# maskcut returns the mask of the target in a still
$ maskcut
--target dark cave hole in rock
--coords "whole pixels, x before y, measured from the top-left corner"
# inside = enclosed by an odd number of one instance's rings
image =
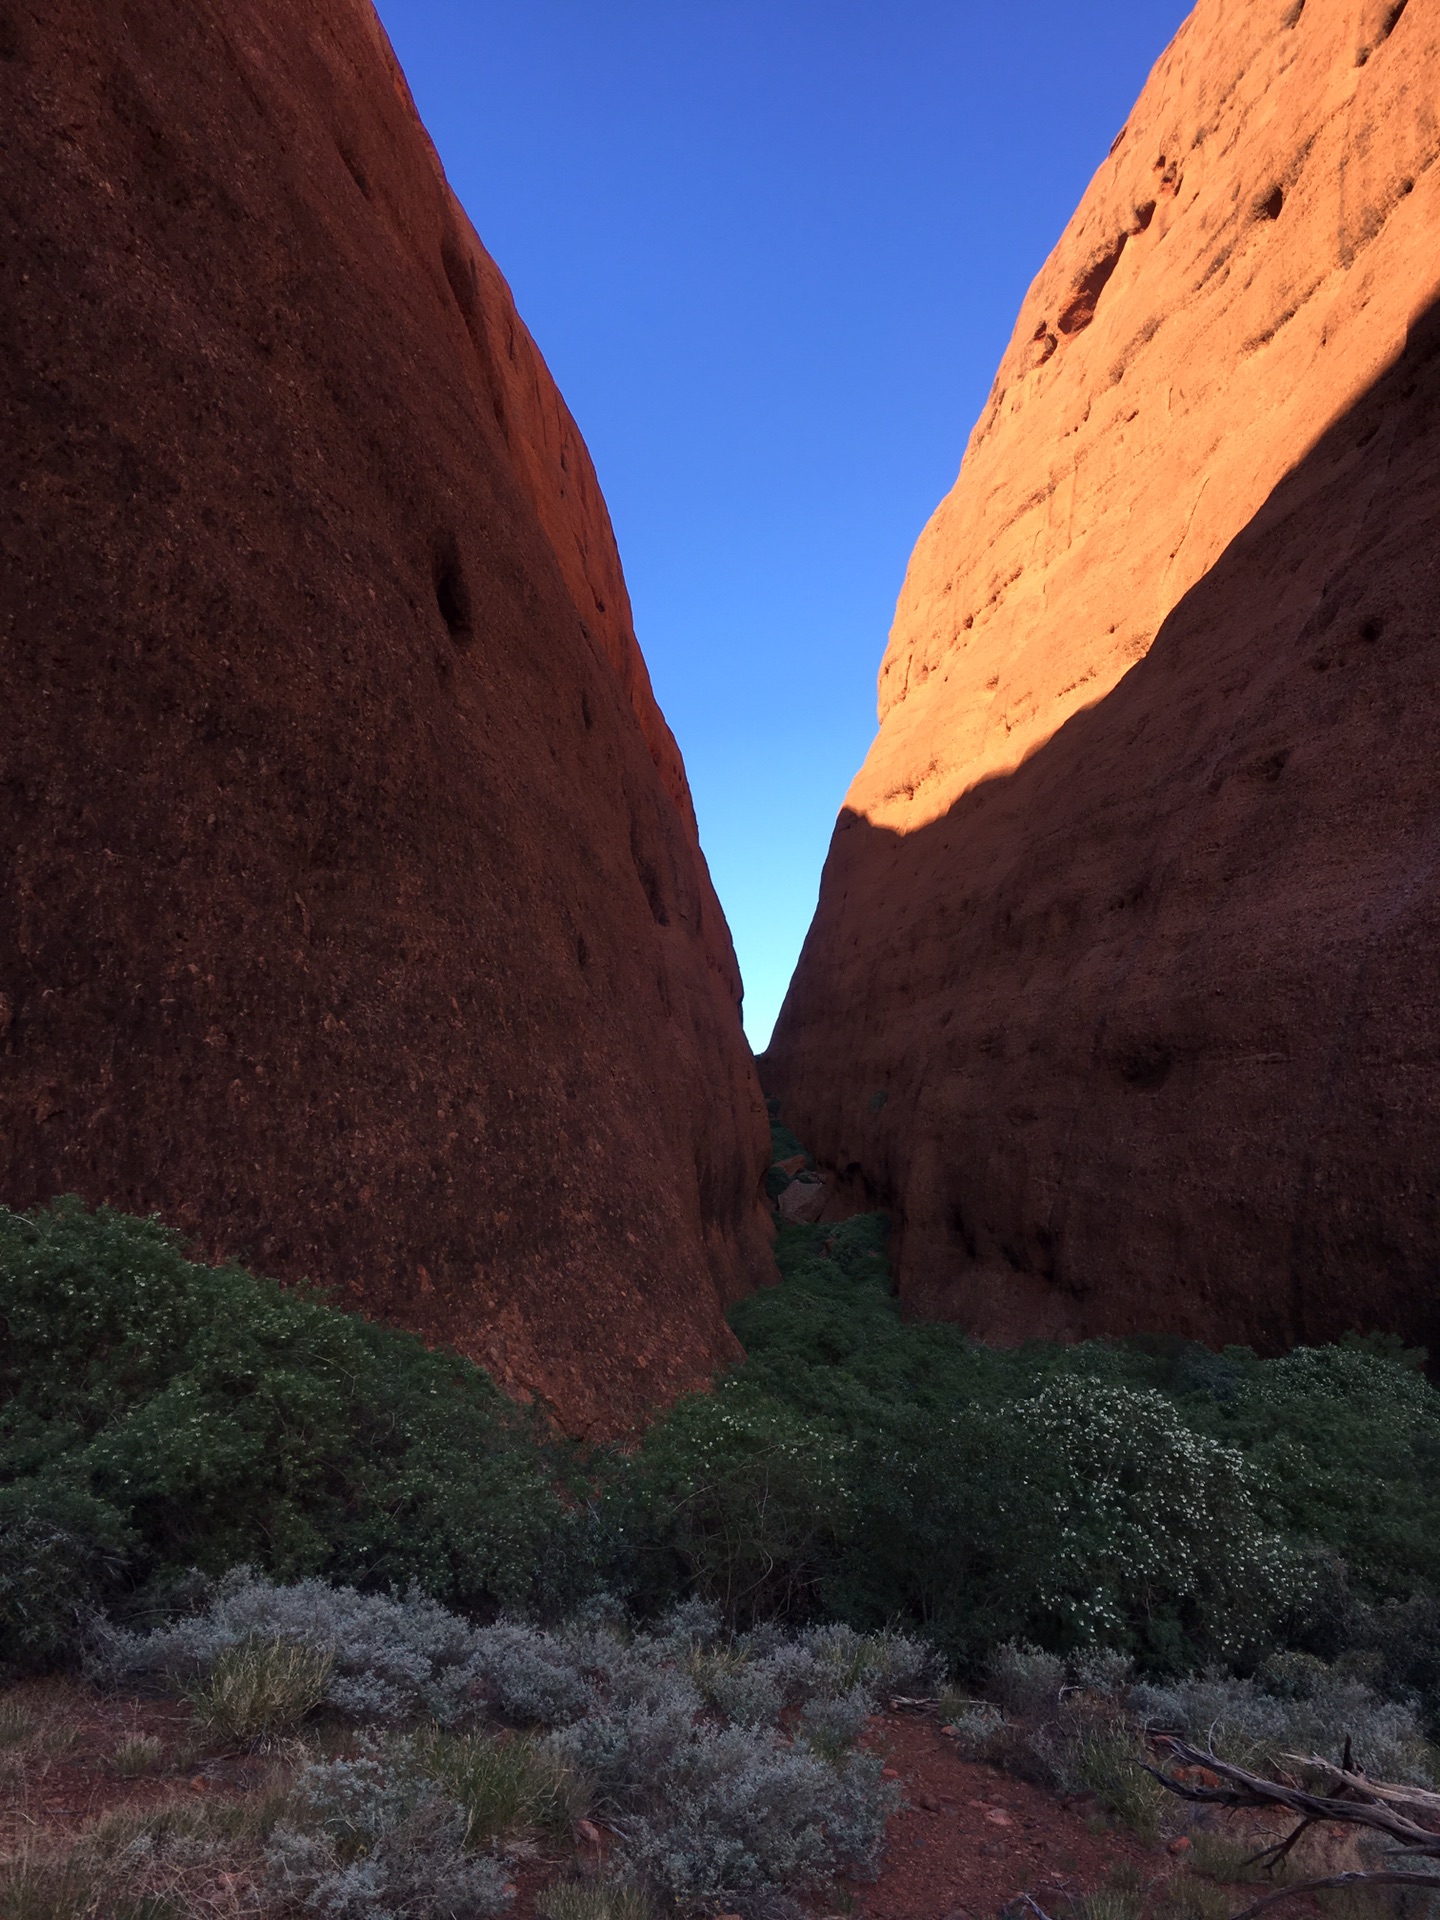
[[[447,234],[441,244],[441,259],[446,278],[459,309],[468,326],[474,319],[479,305],[478,281],[474,262],[455,234]]]
[[[434,588],[437,607],[452,639],[458,648],[468,647],[473,637],[471,604],[468,586],[458,555],[453,548],[446,548],[437,555],[434,572]]]
[[[978,1256],[978,1240],[974,1229],[959,1203],[951,1203],[949,1225],[952,1236],[958,1239],[965,1251],[968,1258],[973,1262]]]
[[[1173,1064],[1173,1054],[1162,1041],[1138,1042],[1123,1050],[1116,1061],[1122,1079],[1139,1090],[1152,1091],[1162,1086],[1170,1074]]]
[[[644,892],[652,917],[658,926],[669,927],[670,917],[665,902],[659,876],[653,864],[645,857],[632,837],[632,857],[636,873]]]
[[[1100,296],[1113,274],[1129,237],[1122,233],[1111,247],[1091,268],[1073,290],[1070,300],[1056,322],[1058,332],[1072,337],[1089,325],[1093,319]]]
[[[341,142],[338,147],[342,161],[359,192],[368,202],[372,197],[372,189],[367,174],[348,145]]]

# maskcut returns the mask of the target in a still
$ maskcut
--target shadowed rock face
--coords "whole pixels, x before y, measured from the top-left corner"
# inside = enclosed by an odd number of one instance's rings
[[[1434,959],[1440,928],[1440,791],[1435,778],[1440,400],[1433,304],[1440,262],[1440,4],[1239,6],[1203,0],[1166,54],[1026,304],[955,487],[916,548],[881,674],[881,730],[838,823],[811,932],[764,1070],[793,1124],[853,1195],[896,1209],[901,1293],[914,1312],[958,1319],[987,1338],[1157,1330],[1275,1345],[1377,1326],[1440,1343],[1440,1021]]]
[[[205,1247],[288,1279],[310,1274],[349,1303],[458,1346],[583,1430],[614,1432],[735,1353],[722,1305],[771,1272],[760,1183],[769,1152],[762,1103],[738,1020],[739,974],[699,848],[681,761],[648,687],[606,511],[583,443],[500,279],[450,192],[367,0],[0,1],[0,397],[0,700],[0,1200],[21,1207],[66,1190],[166,1217]]]

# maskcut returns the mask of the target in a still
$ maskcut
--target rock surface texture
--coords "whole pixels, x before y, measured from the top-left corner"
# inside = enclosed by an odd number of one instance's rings
[[[648,687],[606,510],[585,448],[502,282],[451,194],[368,0],[0,0],[0,383],[5,429],[0,449],[0,1201],[23,1207],[65,1190],[165,1217],[205,1248],[289,1280],[308,1274],[353,1305],[457,1346],[582,1431],[615,1432],[737,1351],[722,1306],[772,1271],[760,1184],[769,1153],[765,1114],[738,1018],[739,974],[699,849],[682,764]]]
[[[1026,302],[954,488],[921,535],[880,675],[880,732],[837,825],[812,929],[763,1072],[788,1121],[855,1196],[896,1210],[901,1294],[915,1313],[957,1319],[989,1339],[1153,1330],[1271,1345],[1386,1327],[1440,1348],[1440,696],[1440,117],[1440,0],[1202,0],[1167,51]]]

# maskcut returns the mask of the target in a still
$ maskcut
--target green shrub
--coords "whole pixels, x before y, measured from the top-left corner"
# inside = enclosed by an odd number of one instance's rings
[[[197,1265],[159,1224],[64,1201],[28,1216],[0,1215],[0,1644],[18,1668],[68,1659],[87,1611],[116,1602],[153,1621],[190,1567],[212,1576],[243,1561],[289,1583],[313,1575],[373,1592],[419,1590],[474,1618],[523,1611],[554,1621],[605,1592],[644,1618],[690,1592],[718,1604],[732,1629],[774,1617],[920,1630],[972,1679],[998,1644],[1028,1642],[1060,1656],[1109,1646],[1161,1677],[1216,1663],[1249,1671],[1280,1646],[1352,1662],[1353,1675],[1392,1697],[1416,1694],[1440,1729],[1440,1397],[1395,1343],[1356,1340],[1275,1360],[1163,1338],[987,1350],[953,1326],[905,1324],[889,1289],[884,1215],[777,1231],[782,1284],[747,1296],[730,1315],[749,1356],[709,1393],[685,1397],[656,1420],[633,1456],[561,1444],[468,1362],[239,1270]],[[769,1712],[751,1675],[714,1680],[739,1712]]]
[[[0,1313],[7,1331],[0,1366],[0,1636],[31,1667],[60,1656],[72,1640],[74,1612],[113,1591],[122,1564],[133,1582],[194,1566],[213,1574],[249,1560],[284,1578],[316,1572],[373,1586],[421,1585],[432,1594],[475,1611],[525,1603],[545,1540],[560,1522],[559,1467],[533,1419],[506,1401],[472,1363],[231,1267],[209,1268],[186,1258],[178,1237],[157,1224],[66,1199],[26,1217],[0,1211]]]
[[[808,1162],[809,1157],[803,1145],[791,1130],[772,1116],[770,1129],[772,1149],[772,1162],[804,1155]]]
[[[1271,1517],[1295,1538],[1322,1542],[1343,1559],[1351,1580],[1368,1599],[1407,1601],[1418,1586],[1440,1586],[1440,1415],[1435,1392],[1416,1365],[1424,1356],[1405,1353],[1396,1342],[1351,1340],[1337,1346],[1298,1349],[1280,1358],[1243,1367],[1234,1388],[1209,1415],[1209,1423],[1266,1475]]]
[[[39,1669],[56,1664],[76,1651],[86,1615],[118,1590],[137,1539],[118,1509],[86,1490],[36,1475],[0,1485],[0,1672]],[[0,1407],[0,1472],[3,1476],[5,1415],[11,1410]]]
[[[765,1190],[767,1197],[773,1201],[778,1200],[780,1196],[791,1183],[793,1177],[777,1165],[773,1165],[767,1169],[765,1177]]]
[[[796,1617],[814,1608],[820,1576],[842,1528],[847,1486],[842,1464],[844,1446],[829,1429],[808,1421],[784,1404],[752,1394],[741,1379],[724,1383],[712,1394],[686,1397],[650,1429],[637,1478],[644,1503],[667,1516],[669,1543],[694,1591],[717,1604],[732,1625],[769,1617]]]
[[[922,1628],[972,1675],[997,1643],[1026,1639],[1061,1653],[1105,1644],[1135,1655],[1149,1671],[1177,1674],[1212,1661],[1254,1663],[1273,1645],[1308,1647],[1327,1658],[1363,1649],[1373,1656],[1373,1679],[1392,1692],[1420,1693],[1440,1726],[1440,1400],[1396,1343],[1363,1339],[1267,1361],[1242,1348],[1214,1353],[1178,1338],[983,1349],[952,1326],[905,1325],[889,1292],[882,1216],[863,1216],[838,1226],[782,1226],[776,1242],[783,1285],[751,1295],[731,1311],[748,1359],[706,1409],[684,1414],[719,1478],[732,1458],[723,1411],[743,1394],[748,1419],[803,1422],[815,1456],[828,1455],[842,1484],[827,1525],[806,1528],[803,1501],[787,1502],[785,1538],[807,1543],[807,1576],[792,1592],[862,1625],[894,1620]],[[731,1530],[742,1536],[743,1476],[732,1474]]]

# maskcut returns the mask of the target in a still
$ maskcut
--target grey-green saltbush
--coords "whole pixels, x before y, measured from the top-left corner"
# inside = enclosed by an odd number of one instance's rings
[[[596,1608],[549,1632],[514,1621],[474,1627],[419,1594],[400,1600],[307,1581],[285,1588],[244,1569],[221,1583],[203,1613],[145,1634],[97,1626],[91,1668],[111,1681],[151,1674],[188,1684],[239,1646],[284,1641],[323,1651],[329,1662],[326,1703],[361,1723],[526,1724],[541,1734],[538,1752],[584,1780],[617,1835],[616,1865],[670,1900],[712,1902],[746,1910],[840,1872],[872,1868],[895,1797],[875,1757],[851,1750],[867,1714],[897,1685],[915,1686],[933,1674],[935,1656],[919,1641],[831,1626],[725,1638],[714,1611],[689,1603],[648,1631],[632,1631],[613,1609]],[[271,1850],[272,1873],[288,1898],[343,1920],[378,1920],[385,1912],[426,1915],[429,1888],[450,1872],[468,1915],[495,1911],[505,1884],[495,1863],[464,1852],[465,1815],[426,1769],[424,1744],[389,1734],[367,1758],[308,1768]],[[800,1710],[794,1739],[779,1724],[787,1704]]]
[[[1160,1685],[1145,1683],[1131,1687],[1126,1698],[1130,1711],[1150,1729],[1172,1729],[1242,1764],[1276,1764],[1284,1755],[1338,1759],[1349,1740],[1356,1763],[1373,1778],[1424,1785],[1433,1783],[1432,1754],[1409,1703],[1381,1700],[1365,1682],[1316,1661],[1288,1662],[1292,1672],[1281,1681],[1285,1691],[1272,1690],[1262,1679],[1207,1675]]]
[[[1240,1678],[1215,1672],[1159,1684],[1135,1680],[1128,1659],[1097,1651],[1065,1661],[1032,1647],[1010,1645],[997,1650],[986,1668],[987,1700],[966,1703],[952,1719],[963,1749],[1064,1789],[1073,1788],[1099,1737],[1129,1737],[1139,1732],[1174,1731],[1243,1764],[1274,1766],[1285,1756],[1338,1758],[1349,1739],[1356,1761],[1374,1778],[1430,1784],[1433,1756],[1411,1703],[1383,1699],[1353,1673],[1306,1655],[1280,1655],[1259,1676]]]
[[[677,1901],[745,1904],[781,1888],[792,1891],[812,1886],[845,1868],[862,1872],[873,1868],[887,1816],[899,1803],[898,1791],[881,1779],[881,1761],[874,1755],[851,1755],[836,1765],[770,1731],[701,1725],[675,1749],[664,1772],[651,1777],[632,1810],[618,1817],[623,1858],[650,1884]]]
[[[420,1771],[387,1755],[311,1765],[303,1771],[292,1793],[288,1817],[273,1830],[265,1859],[272,1888],[287,1902],[334,1920],[482,1920],[506,1907],[513,1893],[502,1863],[491,1854],[465,1851],[466,1812]]]

